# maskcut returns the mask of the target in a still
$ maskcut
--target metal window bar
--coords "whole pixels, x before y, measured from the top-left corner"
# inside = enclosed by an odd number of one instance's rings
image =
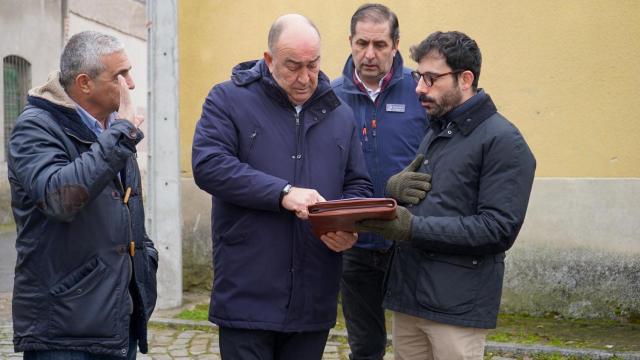
[[[3,58],[4,92],[4,136],[5,162],[8,157],[8,147],[10,136],[16,120],[26,104],[27,98],[27,93],[31,86],[31,64],[26,60],[18,56],[10,55]]]

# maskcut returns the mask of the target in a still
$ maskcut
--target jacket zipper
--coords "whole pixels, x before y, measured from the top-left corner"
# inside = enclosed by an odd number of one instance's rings
[[[301,124],[300,119],[300,113],[296,110],[294,110],[295,126],[296,137],[295,138],[295,152],[293,156],[294,166],[293,185],[297,184],[296,183],[298,169],[302,155],[300,153]],[[294,262],[296,249],[295,234],[295,228],[294,233],[291,240],[292,256],[290,262],[290,273],[291,287],[289,295],[289,299],[287,304],[287,308],[290,308],[293,298],[295,286],[295,271]]]
[[[377,96],[375,101],[370,98],[367,94],[359,93],[365,96],[371,102],[373,106],[373,110],[371,118],[369,121],[369,127],[371,128],[371,132],[373,151],[374,168],[372,173],[378,174],[380,169],[378,149],[377,136],[377,115],[379,106],[382,102],[381,99],[383,96],[383,90]],[[365,141],[368,141],[367,122],[365,117],[365,129],[362,131],[365,135]]]

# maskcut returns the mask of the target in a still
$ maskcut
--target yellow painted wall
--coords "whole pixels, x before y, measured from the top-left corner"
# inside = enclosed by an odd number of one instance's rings
[[[396,12],[400,21],[400,48],[408,67],[416,67],[408,55],[408,48],[436,30],[461,30],[477,41],[484,56],[480,84],[493,98],[501,112],[517,125],[525,135],[538,160],[537,175],[547,177],[640,177],[640,94],[637,87],[640,82],[640,0],[541,0],[443,1],[398,0],[383,2]],[[266,47],[268,29],[275,18],[285,13],[298,12],[311,18],[319,28],[322,38],[323,70],[332,78],[338,76],[349,52],[348,36],[350,16],[363,1],[330,0],[318,1],[180,0],[179,8],[180,132],[183,175],[190,175],[191,140],[204,98],[213,84],[229,79],[231,68],[240,61],[260,58]]]

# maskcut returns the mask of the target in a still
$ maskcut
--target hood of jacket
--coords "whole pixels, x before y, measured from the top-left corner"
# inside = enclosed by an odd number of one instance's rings
[[[255,82],[259,82],[265,89],[267,94],[282,105],[289,106],[293,106],[286,92],[280,87],[271,74],[267,65],[263,59],[259,60],[253,60],[240,63],[232,68],[232,72],[231,79],[234,84],[238,86],[247,86]],[[312,96],[301,106],[305,107],[324,95],[328,92],[332,92],[329,77],[320,70],[318,77],[317,87]]]
[[[40,86],[29,90],[27,100],[30,105],[49,112],[59,124],[77,137],[86,141],[95,141],[97,137],[82,121],[76,110],[77,105],[68,95],[60,82],[60,71],[55,71],[50,74],[46,83]]]
[[[30,89],[28,93],[29,97],[39,98],[59,106],[69,108],[75,110],[77,105],[68,95],[60,82],[60,71],[55,71],[50,73],[46,82],[46,83],[40,86]]]

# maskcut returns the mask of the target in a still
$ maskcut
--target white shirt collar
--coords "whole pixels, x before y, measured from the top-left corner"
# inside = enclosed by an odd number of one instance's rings
[[[358,73],[356,70],[355,73],[357,79],[364,87],[367,92],[368,95],[374,103],[377,97],[380,93],[381,92],[382,84],[386,75],[381,78],[378,84],[378,86],[377,90],[373,90],[369,88],[365,82],[360,78]]]

